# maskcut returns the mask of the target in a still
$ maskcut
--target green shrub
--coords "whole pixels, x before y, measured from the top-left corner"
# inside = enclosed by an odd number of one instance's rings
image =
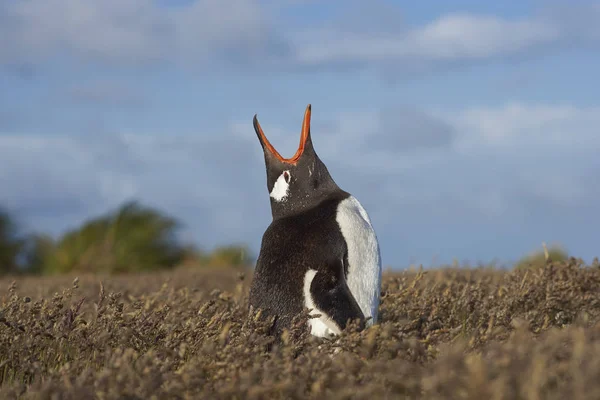
[[[62,273],[76,270],[81,271],[106,272],[110,273],[142,271],[175,266],[181,261],[184,249],[176,241],[174,235],[178,224],[176,220],[154,209],[142,206],[135,202],[129,202],[114,212],[90,220],[77,229],[69,232],[62,237],[44,265],[44,271],[50,273]]]
[[[23,248],[23,239],[18,235],[17,224],[11,215],[7,212],[3,210],[0,210],[0,274],[12,273],[17,272],[19,264],[19,257]]]
[[[515,265],[514,269],[534,269],[543,267],[547,264],[545,250],[541,250],[532,253],[520,259]],[[547,256],[551,261],[560,262],[568,260],[569,256],[566,250],[564,250],[561,246],[555,245],[547,249]]]

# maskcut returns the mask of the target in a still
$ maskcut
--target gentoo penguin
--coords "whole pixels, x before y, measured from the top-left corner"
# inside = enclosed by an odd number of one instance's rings
[[[321,317],[309,319],[309,327],[312,335],[321,337],[340,334],[350,320],[359,320],[361,329],[377,322],[381,283],[381,258],[378,240],[367,213],[358,200],[349,193],[339,188],[314,150],[310,134],[311,104],[306,107],[298,150],[291,158],[283,158],[267,139],[255,115],[253,121],[254,128],[263,149],[266,167],[267,187],[270,197],[272,221],[264,233],[250,289],[249,300],[251,306],[276,317],[275,328],[277,332],[289,327],[293,317],[306,309],[313,310],[309,313]]]

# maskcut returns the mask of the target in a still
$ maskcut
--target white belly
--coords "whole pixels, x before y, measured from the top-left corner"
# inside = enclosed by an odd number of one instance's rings
[[[367,213],[358,200],[351,196],[339,203],[336,219],[348,246],[348,272],[347,283],[349,288],[366,318],[373,317],[367,323],[367,327],[377,322],[381,285],[381,275],[382,271],[380,250],[377,238]]]

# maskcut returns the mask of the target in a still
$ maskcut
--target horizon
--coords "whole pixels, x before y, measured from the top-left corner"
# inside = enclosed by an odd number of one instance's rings
[[[24,230],[58,235],[134,199],[172,215],[185,225],[181,239],[207,249],[234,243],[246,243],[257,257],[262,235],[271,220],[263,154],[251,123],[255,113],[272,145],[286,158],[296,152],[305,105],[312,104],[311,134],[316,151],[339,186],[363,203],[378,235],[384,268],[402,269],[412,265],[436,266],[458,261],[511,263],[543,246],[557,244],[589,264],[598,255],[595,228],[600,219],[599,195],[600,103],[594,83],[600,64],[600,2],[562,3],[531,1],[496,4],[467,1],[430,5],[378,0],[369,5],[356,1],[318,3],[311,0],[257,1],[167,0],[34,0],[0,4],[0,183],[0,206],[13,213]]]

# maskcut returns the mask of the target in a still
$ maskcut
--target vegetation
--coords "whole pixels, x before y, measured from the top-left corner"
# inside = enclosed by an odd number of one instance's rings
[[[238,245],[222,246],[209,253],[204,253],[193,246],[180,243],[177,239],[176,234],[180,224],[175,219],[158,210],[144,206],[136,202],[129,202],[115,210],[84,222],[81,226],[68,232],[56,241],[51,237],[42,233],[36,233],[23,237],[17,236],[17,225],[8,213],[0,213],[0,274],[25,272],[32,273],[57,274],[72,272],[94,272],[109,273],[136,272],[160,269],[168,269],[181,264],[232,266],[248,265],[251,261],[251,254],[246,246]]]
[[[340,337],[330,340],[311,337],[306,330],[308,315],[299,315],[293,328],[277,339],[270,332],[273,321],[248,307],[248,284],[252,275],[250,250],[244,245],[219,246],[209,253],[177,241],[178,221],[160,211],[133,202],[89,220],[57,239],[41,233],[21,235],[14,219],[6,212],[0,213],[0,272],[13,276],[0,281],[0,399],[58,398],[62,399],[229,398],[312,398],[351,399],[374,398],[436,399],[595,399],[600,398],[600,297],[600,261],[587,266],[557,246],[522,257],[511,270],[486,267],[461,268],[457,265],[436,270],[384,274],[379,324],[359,333],[352,324]],[[46,276],[18,275],[19,270]]]
[[[180,262],[183,254],[181,246],[175,240],[174,231],[177,227],[177,222],[172,218],[152,209],[143,207],[136,203],[127,203],[115,212],[108,215],[93,219],[87,222],[80,228],[65,234],[51,254],[47,267],[49,272],[85,271],[90,270],[101,272],[114,272],[137,271],[175,266]]]
[[[4,210],[0,210],[0,274],[13,272],[18,269],[18,262],[23,246],[23,239],[18,236],[17,224],[8,212]]]
[[[335,340],[312,338],[306,332],[306,316],[300,316],[294,328],[283,335],[280,345],[268,332],[272,321],[248,311],[247,292],[251,270],[218,268],[186,269],[109,276],[101,282],[94,274],[18,278],[16,282],[0,279],[0,399],[162,399],[217,399],[221,398],[254,399],[362,399],[381,398],[432,399],[600,399],[600,267],[583,265],[580,260],[570,259],[564,262],[550,262],[539,269],[511,270],[445,268],[440,270],[386,273],[383,280],[379,325],[358,333],[352,326]]]
[[[548,249],[544,243],[544,249],[525,256],[515,264],[515,269],[534,269],[543,267],[548,259],[555,261],[566,261],[569,257],[568,253],[562,247],[555,245]]]
[[[206,252],[193,245],[179,243],[175,235],[180,224],[175,219],[159,210],[144,206],[136,202],[128,202],[112,212],[92,218],[56,240],[44,233],[34,233],[25,236],[19,235],[16,221],[6,212],[0,211],[0,275],[23,273],[61,274],[74,271],[112,273],[148,271],[158,269],[169,269],[178,265],[236,267],[251,265],[254,255],[246,245],[234,244],[217,247],[210,252]],[[548,258],[555,261],[566,261],[570,256],[560,245],[524,256],[514,264],[514,268],[519,269],[539,268],[544,266]]]

